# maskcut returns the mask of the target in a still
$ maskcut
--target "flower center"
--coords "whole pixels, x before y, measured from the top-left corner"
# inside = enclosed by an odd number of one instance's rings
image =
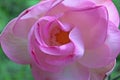
[[[69,36],[69,32],[66,32],[57,27],[55,27],[51,30],[50,37],[50,41],[52,46],[58,45],[62,45],[70,42]]]
[[[70,42],[69,37],[68,39],[69,32],[65,32],[61,30],[60,29],[59,33],[57,33],[55,34],[56,38],[56,41],[59,43],[64,44]]]

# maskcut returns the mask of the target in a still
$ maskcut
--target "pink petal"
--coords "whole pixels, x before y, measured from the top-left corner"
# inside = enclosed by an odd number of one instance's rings
[[[20,37],[26,39],[28,38],[28,34],[33,24],[35,23],[36,19],[32,18],[28,18],[26,19],[20,19],[16,20],[16,22],[13,28],[14,33],[15,35]]]
[[[83,40],[82,40],[80,31],[78,27],[74,27],[76,28],[72,28],[74,29],[71,31],[69,36],[71,41],[73,42],[75,49],[74,47],[75,51],[74,49],[74,54],[76,54],[76,57],[80,57],[83,56],[84,52],[84,47]]]
[[[88,69],[78,64],[73,64],[66,66],[63,70],[55,73],[54,72],[50,72],[44,71],[39,68],[35,65],[32,65],[31,69],[32,67],[32,72],[35,79],[36,80],[89,80],[89,73]]]
[[[38,43],[33,32],[34,30],[34,26],[31,30],[29,37],[29,50],[30,54],[33,59],[35,64],[39,66],[42,70],[53,72],[57,71],[60,69],[58,67],[60,66],[57,66],[51,65],[46,62],[46,58],[49,57],[50,59],[49,55],[46,54],[41,51],[40,50],[38,44]]]
[[[34,6],[32,6],[32,7],[27,9],[21,13],[18,17],[14,26],[13,30],[15,34],[15,35],[19,36],[23,38],[27,38],[29,32],[32,26],[35,22],[37,20],[44,15],[45,15],[46,12],[50,9],[55,6],[63,0],[50,0],[52,1],[46,0],[46,1],[42,1]]]
[[[61,17],[62,22],[70,23],[71,24],[76,27],[76,26],[79,27],[83,40],[84,44],[85,44],[85,48],[95,48],[99,46],[104,43],[106,36],[107,32],[108,20],[107,12],[105,7],[92,7],[84,9],[70,11],[66,12],[62,18]]]
[[[71,54],[72,55],[73,50],[74,52],[73,48],[74,50],[74,45],[71,43],[70,43],[60,46],[49,47],[39,46],[40,50],[44,52],[45,54],[56,55],[70,55]],[[80,51],[81,53],[83,52],[81,51]],[[69,49],[68,50],[68,48],[69,48]]]
[[[50,33],[49,32],[50,29],[49,24],[55,21],[57,19],[54,17],[46,16],[41,18],[36,22],[37,23],[33,26],[35,27],[34,30],[35,28],[34,34],[35,32],[35,36],[37,40],[40,44],[41,45],[43,44],[46,45],[50,43],[48,42]]]
[[[117,28],[118,26],[119,28],[120,19],[119,21],[120,17],[119,19],[119,14],[113,2],[111,1],[113,0],[107,0],[104,5],[107,7],[108,12],[109,16],[109,20],[115,24]]]
[[[111,55],[110,59],[111,61],[115,60],[115,59],[118,55],[120,51],[120,30],[115,26],[116,25],[110,22],[109,23],[109,24],[107,36],[105,43],[105,45],[106,43],[110,50],[110,55]]]
[[[72,0],[62,0],[64,1],[60,3],[54,7],[49,10],[46,15],[48,16],[52,16],[61,17],[64,13],[68,11],[73,10],[84,8],[94,7],[96,5],[94,3],[89,1],[75,0],[76,1]]]
[[[78,9],[87,7],[91,7],[95,4],[93,2],[86,0],[64,0],[62,3],[63,5],[68,7],[72,8],[76,9],[74,8]]]
[[[54,16],[59,17],[66,11],[70,9],[71,8],[69,8],[66,6],[65,6],[61,3],[57,5],[49,10],[46,14],[48,16]]]
[[[46,34],[43,32],[48,32],[49,28],[48,27],[46,28],[45,29],[46,25],[47,24],[52,21],[54,21],[54,18],[50,17],[44,17],[37,21],[36,23],[31,30],[29,37],[30,43],[29,42],[30,52],[32,57],[38,66],[44,70],[51,71],[51,70],[54,71],[59,70],[58,67],[63,67],[63,65],[65,65],[75,60],[73,59],[75,55],[76,56],[79,53],[75,52],[77,53],[74,53],[74,46],[72,42],[71,44],[71,42],[64,45],[59,46],[55,45],[57,46],[50,46],[46,44],[44,40],[46,40],[45,38]],[[39,25],[36,24],[40,23],[39,24]],[[82,50],[84,48],[80,49]],[[50,35],[49,33],[48,35]],[[81,52],[83,51],[79,51]]]
[[[108,11],[109,20],[112,22],[116,25],[116,27],[119,27],[119,14],[117,10],[116,7],[112,1],[112,0],[92,0],[93,2],[95,2],[97,6],[98,5],[98,6],[105,6],[107,9]],[[91,0],[90,0],[91,1]]]
[[[8,57],[12,60],[18,63],[25,64],[27,64],[31,62],[31,59],[28,53],[27,44],[27,40],[21,38],[14,35],[13,30],[12,32],[15,23],[17,19],[15,19],[10,22],[8,24],[5,29],[2,33],[0,37],[1,47],[2,45],[3,50]]]
[[[50,26],[46,24],[53,23],[56,19],[53,17],[46,16],[46,17],[41,18],[38,22],[39,25],[35,25],[35,35],[37,40],[40,44],[39,49],[40,47],[40,50],[46,54],[53,55],[67,55],[72,54],[74,48],[73,43],[68,43],[64,45],[59,46],[55,45],[57,46],[50,46],[46,43],[50,43],[47,41],[49,39],[50,33],[49,35]],[[62,23],[59,25],[63,25],[61,27],[62,29],[64,26]],[[60,23],[59,21],[58,25]]]
[[[101,68],[91,69],[90,72],[91,70],[90,78],[91,76],[90,80],[103,80],[109,75],[107,73],[111,71],[113,71],[113,70],[115,66],[115,61],[113,61],[113,62],[106,66]]]
[[[85,51],[84,56],[79,59],[79,62],[85,66],[91,68],[97,68],[105,66],[111,62],[112,61],[109,61],[110,56],[110,52],[108,47],[105,45],[103,45],[99,47],[91,50],[87,50]]]

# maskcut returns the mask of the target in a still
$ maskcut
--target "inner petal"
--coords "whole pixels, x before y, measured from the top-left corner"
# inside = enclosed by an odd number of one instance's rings
[[[57,45],[58,46],[65,44],[70,42],[69,36],[69,32],[66,32],[61,29],[57,26],[55,26],[55,28],[54,26],[50,32],[50,45],[53,46]]]

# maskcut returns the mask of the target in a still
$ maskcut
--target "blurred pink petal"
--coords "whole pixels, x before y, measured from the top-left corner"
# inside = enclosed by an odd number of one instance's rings
[[[105,66],[108,64],[109,64],[109,60],[110,54],[109,48],[105,45],[103,45],[99,47],[94,49],[90,50],[87,49],[85,52],[84,56],[83,57],[79,59],[79,62],[85,66],[91,68],[97,68]],[[104,62],[104,63],[103,64],[103,62]]]
[[[109,25],[108,29],[107,36],[105,43],[105,45],[106,43],[109,48],[110,50],[110,61],[116,60],[115,59],[118,55],[120,51],[120,31],[116,26],[116,25],[110,22],[109,23],[108,25]]]
[[[33,75],[34,75],[35,80],[89,80],[89,78],[90,78],[88,69],[79,64],[75,63],[76,64],[73,64],[66,66],[63,70],[59,72],[55,72],[54,74],[54,72],[50,72],[44,71],[34,65],[31,66]]]
[[[27,9],[20,14],[17,19],[13,29],[15,35],[18,36],[19,36],[26,39],[31,28],[35,22],[36,21],[41,17],[44,16],[47,11],[62,1],[63,0],[45,0],[47,1],[42,1],[34,6],[30,8]]]
[[[81,37],[82,36],[85,47],[86,48],[94,48],[99,46],[104,43],[106,37],[107,31],[108,18],[106,9],[103,7],[92,7],[90,8],[77,10],[69,11],[71,12],[66,12],[62,18],[62,22],[64,22],[74,25],[75,27],[79,27],[81,33]],[[88,20],[91,19],[93,20]]]
[[[109,20],[115,24],[117,28],[118,26],[119,28],[119,14],[116,7],[112,1],[113,0],[90,0],[96,3],[96,5],[101,6],[105,6],[107,8],[108,12]]]
[[[3,49],[3,50],[8,57],[12,60],[18,63],[23,64],[30,64],[31,60],[31,59],[28,53],[29,53],[27,47],[27,40],[25,39],[23,39],[14,35],[13,30],[14,25],[17,19],[15,19],[10,22],[8,24],[3,33],[1,34],[0,39],[1,45]]]
[[[74,8],[78,9],[87,7],[87,8],[92,6],[95,5],[95,4],[90,1],[86,0],[64,0],[62,3],[63,5],[68,7],[72,8],[76,9]]]
[[[117,10],[115,6],[112,1],[113,0],[42,0],[41,2],[23,11],[18,17],[14,19],[7,25],[5,29],[0,36],[0,43],[6,55],[12,60],[18,63],[25,64],[30,64],[32,69],[33,77],[34,75],[35,80],[102,80],[107,76],[108,76],[113,69],[114,69],[115,63],[116,62],[114,62],[120,51],[120,31],[118,28],[119,22],[119,18]]]
[[[112,70],[114,69],[115,65],[116,62],[114,60],[113,62],[106,66],[100,68],[92,69],[91,69],[90,73],[91,77],[90,80],[103,80],[110,75],[106,73],[113,71]]]
[[[51,17],[44,17],[38,21],[33,27],[31,30],[29,37],[30,43],[30,49],[31,55],[35,61],[38,66],[43,67],[41,68],[46,69],[52,71],[49,69],[53,68],[56,72],[55,66],[60,66],[61,68],[61,66],[66,64],[74,60],[74,57],[78,56],[81,57],[83,55],[84,49],[82,42],[83,41],[79,41],[80,36],[76,37],[76,38],[73,36],[76,35],[78,33],[80,32],[76,30],[72,30],[70,34],[70,37],[72,38],[74,37],[75,39],[71,39],[73,41],[65,44],[53,46],[48,46],[50,45],[46,44],[45,40],[47,40],[46,36],[50,36],[50,34],[47,35],[43,32],[45,31],[49,32],[51,29],[49,28],[57,25],[55,25],[51,26],[47,24],[52,23],[54,23],[54,20],[57,20]],[[62,30],[64,26],[64,24],[59,24],[60,22],[59,23],[58,22],[59,26],[61,25],[60,29],[61,28]],[[73,47],[78,46],[75,48]],[[77,33],[74,32],[77,31]],[[78,40],[78,42],[75,41]],[[79,43],[80,45],[77,44]],[[79,50],[78,48],[79,46]],[[68,48],[70,49],[67,49]]]
[[[55,39],[53,43],[48,40],[50,39],[51,41],[51,33],[50,35],[51,31],[51,28],[54,26],[58,26],[60,27],[56,27],[54,28],[60,29],[66,26],[62,25],[64,24],[59,24],[60,22],[58,24],[58,21],[55,25],[51,25],[57,20],[53,17],[43,17],[43,18],[39,20],[37,24],[40,24],[38,25],[33,26],[35,27],[35,36],[38,42],[39,42],[39,46],[40,50],[46,54],[53,55],[67,55],[72,54],[74,46],[73,47],[73,43],[70,42],[65,44],[59,45],[56,44],[54,47],[53,45],[55,41]],[[70,48],[67,50],[65,49]]]
[[[30,39],[29,50],[30,53],[32,58],[33,58],[35,64],[43,70],[48,71],[55,72],[59,70],[58,67],[58,66],[51,65],[47,63],[45,59],[48,57],[48,58],[53,56],[50,56],[46,54],[45,54],[42,52],[40,50],[38,46],[38,43],[35,37],[35,35],[34,35],[32,30],[33,30],[32,28],[31,33],[29,39]]]
[[[83,42],[80,31],[78,27],[74,27],[76,28],[72,28],[74,29],[71,31],[69,36],[71,41],[73,42],[75,48],[74,49],[74,54],[76,54],[75,58],[76,57],[80,57],[79,58],[83,56],[84,52],[84,46]],[[79,34],[79,35],[78,36],[78,34]]]

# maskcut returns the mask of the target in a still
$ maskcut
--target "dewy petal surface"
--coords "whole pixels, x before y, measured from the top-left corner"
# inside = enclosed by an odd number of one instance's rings
[[[21,38],[14,35],[13,31],[13,27],[17,19],[14,19],[10,22],[9,22],[5,29],[2,33],[0,37],[0,42],[3,49],[3,50],[8,57],[12,60],[18,63],[27,64],[31,62],[31,59],[28,53],[27,45],[27,41],[26,40]]]
[[[71,64],[65,67],[62,71],[54,73],[55,72],[50,72],[44,71],[37,67],[38,66],[32,65],[31,69],[32,67],[32,72],[35,79],[36,80],[89,80],[89,78],[90,78],[88,69],[79,64],[74,63],[76,64]]]
[[[65,22],[73,25],[79,27],[81,33],[81,37],[82,36],[85,47],[86,48],[94,48],[99,46],[104,43],[106,36],[107,32],[108,20],[107,12],[105,7],[101,7],[100,5],[100,7],[96,6],[97,7],[92,7],[84,9],[70,11],[66,12],[60,20],[62,21],[60,22]],[[89,20],[90,19],[92,20]]]

